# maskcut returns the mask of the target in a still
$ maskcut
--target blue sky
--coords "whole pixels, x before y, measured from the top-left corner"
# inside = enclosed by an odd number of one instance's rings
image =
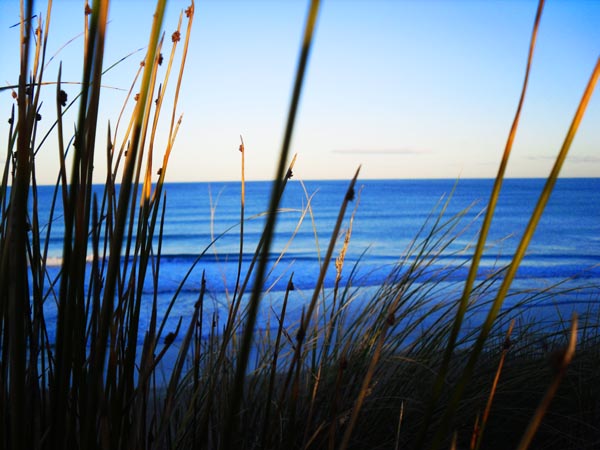
[[[302,179],[347,179],[361,163],[363,178],[462,178],[494,176],[518,102],[537,3],[533,1],[429,1],[389,1],[325,0],[322,4],[291,151],[298,153],[295,175]],[[270,179],[275,172],[308,2],[277,0],[259,2],[249,1],[198,1],[179,111],[185,115],[169,165],[168,181],[239,180],[239,135],[246,141],[246,179]],[[542,18],[528,91],[508,173],[512,177],[540,177],[548,174],[600,51],[600,0],[574,1],[548,0]],[[153,9],[149,2],[114,1],[110,10],[106,65],[146,45]],[[562,173],[566,176],[600,176],[600,93],[594,95]],[[104,136],[109,118],[113,126],[143,52],[138,53],[107,74],[103,83],[117,89],[104,90],[99,136]],[[0,0],[0,34],[4,55],[0,71],[0,83],[6,85],[17,81],[18,59],[18,28],[8,28],[19,20],[18,0]],[[55,0],[47,54],[52,55],[83,30],[82,1]],[[55,80],[60,59],[63,63],[63,80],[79,81],[83,40],[79,38],[60,51],[47,67],[46,80]],[[37,175],[41,183],[54,183],[58,164],[56,145],[52,139],[38,154]],[[171,1],[165,27],[168,35],[175,29],[178,14],[189,2]],[[96,175],[98,182],[104,178],[103,142],[100,137]],[[0,92],[0,107],[7,118],[13,101],[8,91]],[[47,126],[56,112],[48,100],[41,111]],[[1,121],[0,140],[6,142],[7,122]],[[35,11],[45,14],[46,2],[36,2]],[[67,92],[74,96],[78,88],[69,85]]]

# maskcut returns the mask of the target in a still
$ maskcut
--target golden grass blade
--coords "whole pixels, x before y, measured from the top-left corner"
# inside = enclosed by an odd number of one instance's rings
[[[472,448],[478,450],[481,446],[483,435],[491,409],[493,401],[506,356],[510,348],[510,338],[516,321],[513,319],[510,324],[506,335],[499,364],[492,384],[484,412],[481,418],[481,422],[475,427],[477,431],[474,435],[475,444]]]
[[[240,241],[238,259],[238,264],[235,284],[232,303],[235,304],[239,292],[242,266],[244,243],[244,233],[245,211],[245,147],[243,138],[240,134],[240,139],[241,143],[239,147],[241,162],[241,183],[240,206]]]
[[[384,329],[379,336],[375,349],[366,373],[363,380],[359,393],[354,403],[351,416],[347,425],[340,445],[338,450],[347,450],[351,437],[364,401],[369,392],[372,379],[379,361],[389,326],[393,326],[393,319],[391,315],[389,319],[385,322]]]
[[[517,248],[493,303],[483,324],[479,335],[470,353],[468,362],[454,392],[435,439],[440,440],[450,420],[452,413],[457,406],[464,390],[472,375],[475,365],[506,297],[518,269],[548,201],[570,147],[600,75],[600,57],[597,62],[573,119],[564,142],[557,157],[554,165],[543,189],[519,244]]]
[[[95,352],[95,358],[91,366],[90,389],[90,407],[95,410],[97,403],[97,387],[102,383],[109,333],[114,346],[115,332],[111,330],[112,315],[117,282],[120,276],[121,254],[123,240],[130,202],[134,168],[140,148],[145,120],[149,102],[151,82],[158,45],[159,36],[166,5],[166,0],[162,0],[157,3],[146,59],[139,99],[134,113],[136,117],[131,140],[132,144],[127,155],[119,196],[118,206],[114,217],[115,223],[111,241],[103,300],[99,321],[98,337],[96,341]],[[116,354],[113,347],[110,352],[109,372],[107,374],[107,384],[115,383]],[[96,440],[95,430],[89,430],[88,440]],[[117,407],[113,403],[113,408]]]
[[[433,387],[432,396],[425,415],[424,426],[420,436],[417,448],[421,447],[425,437],[431,416],[442,391],[444,379],[452,356],[457,338],[468,306],[468,302],[471,294],[485,246],[499,196],[512,147],[518,126],[527,88],[539,26],[544,5],[544,0],[539,0],[537,11],[531,37],[524,79],[521,94],[500,164],[488,202],[485,215],[467,278],[458,308],[456,316],[437,378]]]
[[[549,176],[527,226],[500,288],[497,295],[497,299],[494,304],[482,328],[481,337],[476,344],[476,348],[479,352],[483,345],[483,341],[488,335],[494,320],[501,306],[503,300],[506,296],[533,235],[549,199],[578,128],[580,124],[594,89],[600,76],[600,58],[598,58],[596,65],[585,90],[565,139]]]
[[[404,402],[402,402],[399,414],[398,424],[396,434],[395,445],[394,450],[399,450],[400,448],[400,436],[401,428],[404,416]]]
[[[103,307],[104,322],[108,322],[112,308],[120,262],[121,249],[127,212],[129,206],[134,166],[136,160],[141,137],[143,123],[148,103],[150,82],[157,51],[159,36],[166,5],[166,0],[159,0],[157,6],[153,24],[139,98],[136,104],[135,120],[131,142],[126,159],[116,215],[115,232],[112,240]],[[103,336],[102,345],[106,345],[106,336]]]
[[[178,79],[173,103],[171,123],[169,133],[169,141],[171,141],[173,132],[176,114],[176,108],[178,101],[183,75],[185,64],[186,63],[189,46],[189,42],[191,34],[191,30],[195,11],[195,7],[194,0],[192,0],[190,6],[185,10],[185,14],[188,19],[188,23],[186,33],[186,35]]]

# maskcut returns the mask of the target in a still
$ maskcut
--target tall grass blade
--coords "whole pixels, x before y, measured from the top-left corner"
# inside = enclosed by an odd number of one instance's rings
[[[581,121],[600,75],[600,57],[597,62],[573,119],[564,142],[558,154],[554,165],[542,191],[519,244],[508,267],[501,285],[488,313],[475,343],[471,349],[469,359],[461,377],[457,384],[434,440],[434,443],[441,438],[443,431],[447,426],[467,384],[471,378],[477,361],[498,314],[503,304],[518,269],[548,201]]]
[[[526,94],[539,26],[544,5],[544,0],[540,0],[538,6],[531,37],[523,85],[516,112],[507,140],[496,178],[486,208],[485,214],[472,260],[451,332],[440,368],[432,392],[432,396],[425,415],[424,424],[417,445],[417,449],[422,446],[433,411],[442,391],[443,385],[454,350],[456,342],[467,308],[485,246],[499,196],[519,122],[522,108]]]
[[[261,252],[260,260],[257,268],[256,279],[249,303],[248,312],[242,339],[233,387],[232,397],[225,421],[221,447],[224,450],[231,448],[235,427],[236,418],[243,393],[243,387],[258,308],[264,282],[264,277],[268,261],[269,252],[274,233],[278,207],[285,176],[285,170],[301,93],[319,8],[319,0],[312,0],[309,13],[306,23],[302,46],[284,137],[278,166],[274,180],[265,231],[265,242]]]
[[[505,359],[510,347],[510,338],[516,321],[513,319],[510,324],[506,335],[500,359],[488,398],[484,412],[481,417],[481,422],[475,426],[476,432],[474,435],[474,444],[471,448],[475,450],[480,450],[484,432],[489,416],[501,373],[503,368]]]
[[[9,346],[2,349],[4,364],[8,366],[8,370],[4,369],[2,378],[8,392],[7,412],[9,424],[8,428],[4,428],[5,422],[1,424],[9,440],[12,449],[26,448],[30,442],[24,425],[31,423],[25,408],[27,403],[26,390],[26,363],[27,347],[25,321],[29,291],[27,275],[26,247],[27,243],[27,216],[29,185],[31,169],[30,141],[36,115],[36,108],[31,91],[27,92],[26,85],[29,74],[29,60],[31,48],[32,29],[31,20],[24,19],[32,16],[33,2],[30,0],[25,3],[21,2],[20,41],[20,63],[19,84],[17,101],[18,109],[16,164],[16,171],[10,194],[10,205],[8,211],[7,228],[2,255],[0,290],[5,302],[3,309],[5,333],[3,344]]]

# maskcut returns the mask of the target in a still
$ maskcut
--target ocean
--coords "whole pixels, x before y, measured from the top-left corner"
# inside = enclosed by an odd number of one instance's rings
[[[353,217],[351,235],[342,272],[342,282],[365,288],[378,286],[385,281],[393,267],[402,261],[406,267],[414,258],[414,251],[436,226],[441,229],[432,235],[443,242],[422,282],[432,282],[438,277],[455,287],[464,281],[493,179],[465,179],[457,180],[359,180],[354,201],[349,205],[342,228],[344,233]],[[199,292],[202,273],[206,274],[207,297],[215,314],[225,314],[227,303],[235,288],[240,250],[240,182],[220,182],[216,183],[172,183],[166,185],[166,208],[158,288],[159,312],[164,311],[172,298],[178,292],[171,315],[171,324],[191,314]],[[515,289],[541,288],[568,280],[569,293],[559,300],[564,304],[587,303],[598,291],[600,285],[600,179],[559,179],[517,275]],[[295,289],[291,311],[300,314],[302,305],[311,297],[339,210],[348,186],[348,181],[300,181],[290,179],[283,197],[277,223],[275,240],[270,254],[271,266],[266,286],[267,298],[281,298],[292,272]],[[509,263],[544,184],[541,179],[507,179],[504,183],[478,278],[483,279],[492,271]],[[247,182],[242,264],[242,279],[258,244],[265,221],[271,186],[270,182]],[[56,216],[49,244],[48,263],[51,278],[59,273],[62,251],[62,219]],[[41,222],[47,220],[53,187],[39,187]],[[148,300],[142,319],[141,331],[147,322],[154,287],[148,279],[145,290]],[[332,288],[335,278],[335,265],[332,261],[325,282],[325,289]],[[47,302],[47,322],[52,328],[53,302]],[[334,260],[338,255],[344,235],[338,238]],[[461,220],[451,220],[461,214]],[[186,282],[180,285],[189,271]]]

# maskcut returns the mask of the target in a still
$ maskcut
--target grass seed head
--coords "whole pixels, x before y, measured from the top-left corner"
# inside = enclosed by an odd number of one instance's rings
[[[67,94],[64,90],[60,90],[58,96],[58,100],[61,105],[61,106],[65,107],[67,103],[68,99],[68,95]]]

